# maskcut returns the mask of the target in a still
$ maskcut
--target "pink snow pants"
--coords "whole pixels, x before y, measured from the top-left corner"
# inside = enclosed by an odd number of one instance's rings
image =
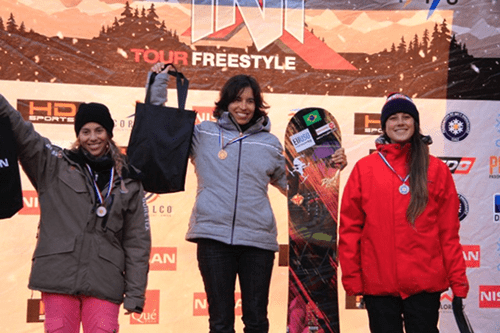
[[[80,329],[80,323],[82,323],[84,333],[117,333],[119,330],[118,317],[120,305],[93,297],[48,293],[42,293],[42,297],[45,307],[45,333],[79,333]]]

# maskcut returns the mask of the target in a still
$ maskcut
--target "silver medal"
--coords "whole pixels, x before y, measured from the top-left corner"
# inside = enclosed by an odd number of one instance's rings
[[[100,217],[104,217],[107,213],[107,209],[103,206],[99,206],[96,211],[97,216]]]
[[[409,186],[405,184],[402,184],[399,188],[399,192],[404,195],[408,194],[410,190]]]

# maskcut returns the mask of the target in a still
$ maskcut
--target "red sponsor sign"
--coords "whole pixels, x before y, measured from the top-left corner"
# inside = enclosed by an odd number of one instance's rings
[[[175,271],[177,262],[177,247],[154,247],[151,249],[150,262],[150,271]]]
[[[206,293],[194,293],[193,304],[193,316],[209,316],[208,309],[208,303]],[[240,316],[242,315],[241,293],[236,291],[235,296],[235,315]]]
[[[145,297],[146,298],[143,312],[141,314],[135,313],[130,314],[130,324],[159,324],[159,312],[160,294],[160,290],[147,290]]]
[[[500,286],[496,285],[497,286],[479,286],[479,307],[482,308],[500,308]]]
[[[480,267],[480,246],[478,245],[464,245],[462,246],[463,250],[463,254],[466,265],[466,267],[472,268],[473,267]]]
[[[193,111],[197,112],[196,113],[196,119],[195,124],[198,124],[204,121],[216,121],[215,117],[213,115],[214,107],[198,106],[193,106]]]
[[[40,210],[38,196],[36,191],[23,191],[23,207],[19,212],[20,215],[38,215],[40,214]]]
[[[469,174],[471,169],[477,159],[474,157],[439,157],[449,168],[452,174]]]

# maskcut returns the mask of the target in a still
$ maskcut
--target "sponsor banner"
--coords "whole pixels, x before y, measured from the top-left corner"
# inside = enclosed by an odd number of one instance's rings
[[[195,292],[193,295],[193,316],[209,316],[208,309],[208,303],[206,293],[202,292]],[[242,316],[241,292],[235,292],[235,316]]]
[[[440,307],[440,312],[443,313],[452,313],[453,310],[452,305],[453,296],[451,292],[449,291],[448,291],[441,294],[440,301],[441,302]]]
[[[490,156],[489,159],[489,178],[492,179],[500,179],[500,156]]]
[[[500,223],[500,194],[496,193],[495,195],[494,193],[493,204],[493,219],[495,223]]]
[[[150,271],[177,271],[177,248],[173,247],[152,247],[150,257]]]
[[[380,114],[364,113],[354,113],[354,134],[371,135],[381,135],[382,133],[380,118]]]
[[[469,174],[476,160],[476,158],[474,157],[437,157],[440,159],[449,167],[451,173],[454,174]]]
[[[463,250],[463,254],[466,265],[466,267],[471,268],[478,268],[481,266],[480,261],[480,256],[481,252],[480,245],[462,245]]]
[[[500,308],[500,285],[479,285],[479,308]]]
[[[130,325],[155,324],[160,324],[160,290],[147,290],[145,297],[146,299],[144,308],[142,314],[135,313],[130,314]]]
[[[458,211],[459,220],[462,221],[468,216],[469,212],[469,204],[467,200],[463,195],[459,193],[458,195],[459,199],[459,213]]]
[[[459,142],[467,138],[469,134],[471,129],[471,125],[469,119],[465,114],[460,112],[455,111],[447,114],[444,118],[441,123],[441,129],[442,133],[446,139],[452,142]]]
[[[216,119],[213,115],[214,107],[200,106],[193,106],[193,111],[197,112],[196,113],[196,116],[195,125],[200,123],[204,121],[211,121],[215,122],[217,120]]]
[[[25,120],[29,120],[33,123],[42,123],[65,124],[73,124],[76,113],[81,102],[56,101],[34,100],[29,100],[21,99],[17,101],[17,109],[22,115]]]
[[[500,222],[500,195],[495,183],[500,175],[500,89],[499,9],[497,1],[393,0],[383,3],[369,3],[363,0],[341,1],[290,0],[285,2],[259,1],[221,1],[29,0],[0,0],[0,91],[42,135],[54,142],[72,143],[74,114],[80,101],[104,103],[109,107],[115,123],[114,140],[122,147],[126,147],[133,124],[135,102],[143,99],[147,72],[156,61],[171,62],[191,81],[186,108],[197,111],[197,122],[214,121],[213,110],[219,90],[229,77],[244,73],[257,78],[268,104],[273,133],[282,142],[291,111],[306,107],[323,107],[331,111],[339,122],[349,163],[340,176],[341,192],[355,163],[374,147],[374,137],[381,134],[379,112],[389,92],[402,92],[411,97],[419,109],[423,133],[431,135],[435,143],[430,148],[433,156],[441,156],[453,174],[460,193],[460,237],[464,247],[472,293],[468,297],[471,323],[487,332],[498,332],[499,308],[480,308],[475,299],[481,285],[495,285],[494,276],[500,269],[498,253],[480,254],[498,247],[497,227]],[[174,331],[207,331],[206,314],[194,318],[191,310],[192,296],[203,284],[196,264],[196,246],[184,239],[197,188],[196,176],[190,163],[185,192],[165,195],[146,194],[154,239],[160,242],[152,249],[150,282],[158,297],[148,295],[148,308],[143,315],[132,314],[119,329],[124,333],[139,330],[159,332],[167,326]],[[13,317],[26,312],[25,292],[30,270],[14,268],[29,265],[33,248],[27,249],[26,237],[4,237],[0,249],[5,254],[5,262],[0,269],[0,285],[7,285],[0,314],[0,331],[29,332],[35,326]],[[269,311],[272,333],[285,331],[288,285],[281,280],[287,276],[287,266],[276,266],[272,284]],[[15,230],[5,234],[35,236],[32,220],[40,213],[36,193],[24,193],[25,208],[12,219]],[[288,243],[286,200],[274,187],[270,187],[270,196],[278,227],[278,244]],[[342,332],[369,332],[365,311],[347,311],[340,322]],[[440,318],[440,331],[444,333],[457,331],[452,314]],[[170,78],[167,105],[176,106],[175,80]],[[361,297],[348,298],[351,309],[362,307]],[[298,150],[314,141],[310,138],[297,138]],[[325,126],[308,133],[313,137],[329,133]],[[207,310],[206,299],[198,299],[198,310]],[[171,270],[172,280],[155,270]],[[495,295],[486,293],[482,300],[492,303]],[[159,303],[159,290],[169,291]],[[236,320],[236,331],[242,331],[241,322]],[[24,174],[23,184],[30,184]]]
[[[23,207],[18,213],[18,214],[23,215],[38,215],[40,214],[40,210],[38,196],[36,191],[32,191],[28,190],[27,191],[23,191]]]
[[[167,196],[161,196],[160,194],[145,192],[145,197],[148,208],[148,212],[150,217],[171,217],[174,211],[174,207],[163,200],[161,200]]]

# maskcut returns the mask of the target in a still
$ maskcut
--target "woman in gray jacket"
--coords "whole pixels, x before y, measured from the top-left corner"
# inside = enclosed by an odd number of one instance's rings
[[[82,322],[84,332],[118,332],[118,316],[120,304],[124,302],[124,308],[130,312],[142,313],[148,272],[151,241],[149,220],[141,182],[130,177],[135,171],[126,165],[125,159],[112,139],[114,123],[106,106],[98,103],[81,104],[75,118],[76,142],[71,150],[64,150],[51,144],[49,140],[37,133],[31,123],[23,120],[18,112],[0,94],[0,117],[9,117],[15,138],[19,159],[27,176],[38,193],[41,213],[37,238],[28,288],[41,291],[45,309],[45,332],[78,333]]]
[[[269,331],[269,322],[267,316],[268,296],[275,253],[278,249],[276,223],[268,196],[268,184],[274,185],[285,195],[287,184],[283,148],[280,142],[270,131],[270,121],[265,111],[268,107],[264,100],[258,83],[253,77],[246,75],[236,75],[228,80],[223,87],[213,114],[217,122],[206,121],[196,126],[192,138],[191,155],[198,181],[196,200],[192,213],[186,239],[197,243],[197,255],[200,271],[204,282],[209,308],[210,333],[225,333],[234,332],[235,282],[238,275],[241,291],[243,319],[246,333],[264,333]],[[152,103],[163,104],[166,99],[166,80],[159,79],[153,84]],[[331,161],[346,164],[344,150],[340,150]],[[156,64],[151,71],[161,72],[162,64]]]

